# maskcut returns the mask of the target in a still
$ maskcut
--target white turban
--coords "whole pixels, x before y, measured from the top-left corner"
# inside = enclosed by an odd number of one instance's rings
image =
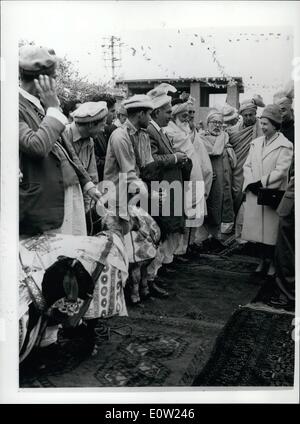
[[[289,81],[285,86],[284,89],[279,91],[274,95],[273,100],[274,104],[285,106],[291,106],[293,102],[294,96],[294,85],[293,81]]]
[[[186,103],[181,103],[177,104],[172,107],[172,116],[174,116],[182,112],[187,111],[188,111],[188,107],[190,103],[188,102],[184,102]]]
[[[167,95],[168,92],[173,92],[174,94],[177,90],[175,87],[167,83],[162,83],[156,87],[148,92],[147,95],[151,98],[153,103],[154,109],[157,109],[171,102],[172,98],[172,97]]]
[[[279,98],[274,101],[274,105],[275,104],[279,106],[291,106],[293,101],[291,98],[285,96],[280,98]]]
[[[209,123],[214,116],[220,116],[223,121],[223,116],[222,112],[221,112],[216,109],[214,109],[210,111],[207,116],[206,119],[207,124]]]

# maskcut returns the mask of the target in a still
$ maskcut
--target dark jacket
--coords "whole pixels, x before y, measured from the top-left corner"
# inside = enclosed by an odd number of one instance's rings
[[[190,160],[182,167],[175,163],[175,159],[174,155],[175,151],[171,141],[167,134],[159,132],[150,121],[147,131],[149,135],[151,144],[151,151],[153,159],[161,163],[165,170],[170,169],[175,169],[180,170],[180,173],[174,176],[179,175],[181,180],[186,181],[190,181],[190,175],[192,167],[192,164]],[[168,174],[166,171],[166,175]]]
[[[276,274],[276,283],[280,290],[291,300],[291,299],[295,300],[295,206],[294,177],[293,175],[279,206],[277,212],[280,217],[274,259]]]
[[[285,137],[294,144],[295,129],[294,128],[294,120],[292,119],[286,122],[283,122],[281,126],[281,130],[280,130]]]
[[[65,128],[61,122],[51,116],[45,116],[29,101],[20,94],[19,99],[19,164],[23,177],[20,190],[20,234],[31,235],[61,227],[64,216],[64,190],[66,186],[80,182],[82,187],[91,179],[81,164],[71,144],[62,134]],[[26,192],[32,192],[31,187],[39,189],[34,189],[34,196],[29,196],[30,202],[27,202]],[[55,144],[58,140],[67,153],[68,158],[61,149]]]
[[[167,135],[157,130],[151,122],[150,123],[147,130],[150,138],[151,146],[151,151],[154,161],[159,162],[163,169],[162,174],[164,180],[170,183],[178,180],[183,187],[184,181],[189,181],[192,167],[192,163],[190,160],[182,167],[177,163],[175,163],[174,150],[171,142]],[[166,238],[167,234],[175,232],[183,232],[185,227],[184,204],[184,191],[182,190],[182,216],[175,216],[174,205],[174,193],[171,189],[170,198],[166,198],[166,202],[170,202],[170,216],[165,216],[153,217],[157,222],[160,227],[162,235],[162,239]]]
[[[94,142],[94,146],[95,156],[98,174],[98,178],[100,182],[103,181],[103,178],[105,162],[106,155],[109,137],[116,128],[118,128],[113,124],[109,126],[106,125],[104,131],[99,133],[97,136],[93,137]]]

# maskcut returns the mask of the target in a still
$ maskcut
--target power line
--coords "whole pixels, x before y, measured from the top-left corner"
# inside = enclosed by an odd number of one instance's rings
[[[121,38],[113,35],[110,37],[103,37],[103,43],[101,46],[103,50],[103,57],[106,70],[108,67],[111,69],[112,79],[112,84],[115,88],[116,74],[116,69],[121,67]]]

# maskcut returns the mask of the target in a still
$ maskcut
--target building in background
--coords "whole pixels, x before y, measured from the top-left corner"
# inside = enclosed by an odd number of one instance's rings
[[[233,77],[231,82],[224,78],[208,77],[206,78],[191,78],[169,79],[150,79],[120,80],[116,82],[116,86],[125,93],[127,97],[137,94],[143,94],[154,88],[156,86],[163,82],[168,83],[176,87],[177,91],[174,95],[174,97],[179,97],[181,93],[185,92],[190,94],[195,100],[195,122],[197,123],[201,121],[204,122],[210,108],[215,106],[217,96],[220,95],[220,107],[227,101],[227,103],[237,108],[239,105],[239,97],[240,93],[244,93],[244,87],[242,77]]]

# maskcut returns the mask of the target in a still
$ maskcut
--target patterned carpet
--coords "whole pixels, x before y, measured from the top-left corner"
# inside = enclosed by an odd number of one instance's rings
[[[159,386],[191,386],[195,376],[200,372],[208,358],[213,341],[220,330],[220,326],[211,324],[209,328],[210,338],[206,336],[209,327],[195,320],[192,326],[189,320],[177,320],[143,315],[143,321],[139,318],[114,318],[106,322],[110,326],[105,328],[98,327],[97,348],[97,353],[91,356],[86,345],[84,338],[64,340],[61,334],[58,352],[47,357],[36,356],[22,366],[20,374],[20,387],[72,387]],[[38,363],[43,363],[45,367],[39,368]]]
[[[293,315],[273,313],[266,311],[262,311],[245,307],[235,312],[218,337],[211,357],[204,369],[194,381],[193,386],[293,386],[294,378],[294,342],[292,338],[293,326]]]
[[[290,338],[292,316],[276,315],[241,307],[255,297],[262,283],[252,276],[257,264],[257,259],[237,252],[226,256],[203,255],[196,257],[187,264],[177,264],[175,271],[164,277],[164,286],[170,294],[169,299],[150,299],[138,307],[129,307],[129,317],[117,317],[99,322],[96,341],[97,351],[91,355],[91,350],[82,332],[71,336],[61,332],[58,345],[55,350],[46,354],[37,353],[23,363],[20,368],[20,387],[128,387],[187,386],[270,385],[284,385],[288,386],[292,384],[293,347]],[[218,342],[215,346],[219,334]]]

